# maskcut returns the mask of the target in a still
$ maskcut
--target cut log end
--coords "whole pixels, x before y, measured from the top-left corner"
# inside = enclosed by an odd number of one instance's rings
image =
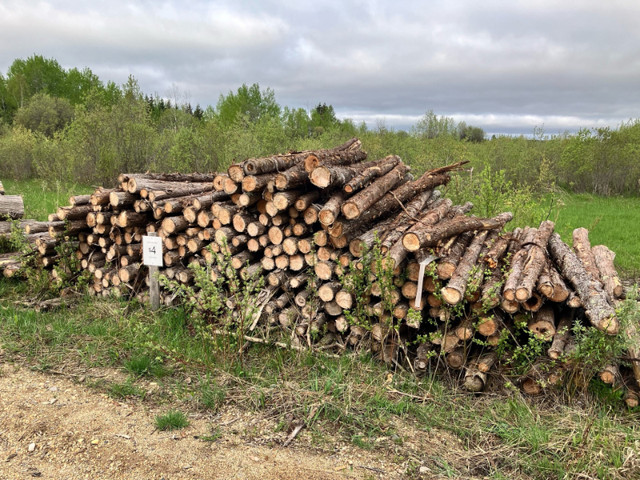
[[[361,213],[359,206],[351,202],[347,202],[342,205],[342,212],[345,217],[349,220],[355,219],[359,217]]]
[[[448,287],[442,288],[442,297],[448,304],[453,305],[457,305],[462,299],[462,294],[458,290]]]

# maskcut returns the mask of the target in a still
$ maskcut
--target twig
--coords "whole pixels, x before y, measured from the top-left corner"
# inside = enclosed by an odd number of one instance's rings
[[[381,474],[386,474],[386,471],[383,470],[375,467],[373,467],[362,465],[358,465],[358,468],[360,468],[368,470]]]

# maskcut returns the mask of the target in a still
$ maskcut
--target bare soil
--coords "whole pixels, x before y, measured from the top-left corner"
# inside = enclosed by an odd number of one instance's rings
[[[136,400],[120,402],[87,385],[84,377],[40,373],[23,366],[0,364],[0,479],[48,478],[53,479],[165,479],[255,479],[266,480],[306,479],[439,478],[433,469],[435,457],[447,460],[447,452],[461,448],[455,437],[432,431],[427,435],[421,430],[406,425],[402,427],[403,443],[397,446],[388,438],[380,438],[380,449],[365,450],[345,442],[314,438],[313,433],[304,428],[288,447],[283,447],[288,431],[277,431],[275,421],[229,407],[215,415],[193,412],[189,414],[190,426],[178,431],[157,431],[154,427],[155,416],[166,411],[171,406]],[[219,431],[219,438],[212,441],[212,431]]]

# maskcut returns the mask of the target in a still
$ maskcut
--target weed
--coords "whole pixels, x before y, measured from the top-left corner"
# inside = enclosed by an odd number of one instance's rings
[[[124,364],[125,369],[131,373],[138,376],[144,376],[163,377],[169,374],[168,370],[163,366],[161,357],[152,358],[151,356],[144,354],[141,355],[136,355],[125,361]]]
[[[211,443],[215,442],[221,438],[222,438],[222,430],[218,427],[214,427],[216,428],[213,428],[210,434],[201,436],[200,435],[199,439],[205,442],[209,442]]]
[[[138,397],[142,399],[146,396],[146,391],[138,386],[134,385],[131,379],[130,379],[123,383],[113,383],[109,386],[107,391],[109,395],[115,398],[122,399],[132,397]]]
[[[176,430],[186,428],[189,424],[187,417],[183,412],[176,410],[169,410],[166,414],[155,416],[155,427],[159,430],[163,431],[172,430]]]
[[[200,385],[197,398],[198,404],[207,409],[216,412],[222,405],[226,397],[226,393],[225,390],[216,384],[215,380],[208,377],[206,379],[201,381],[201,385]]]

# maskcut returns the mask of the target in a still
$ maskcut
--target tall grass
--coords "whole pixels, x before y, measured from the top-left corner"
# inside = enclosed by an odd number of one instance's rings
[[[25,207],[25,218],[46,221],[48,214],[55,213],[58,207],[68,205],[70,196],[94,193],[95,187],[80,183],[75,182],[63,183],[41,179],[21,180],[2,179],[3,184],[7,195],[22,195]]]
[[[559,197],[561,204],[558,210],[556,222],[556,229],[566,243],[572,244],[572,231],[576,228],[581,227],[588,228],[591,245],[605,244],[616,253],[615,262],[620,274],[628,278],[640,278],[640,219],[638,215],[640,211],[640,198],[615,196],[603,197],[587,194],[566,194]]]

